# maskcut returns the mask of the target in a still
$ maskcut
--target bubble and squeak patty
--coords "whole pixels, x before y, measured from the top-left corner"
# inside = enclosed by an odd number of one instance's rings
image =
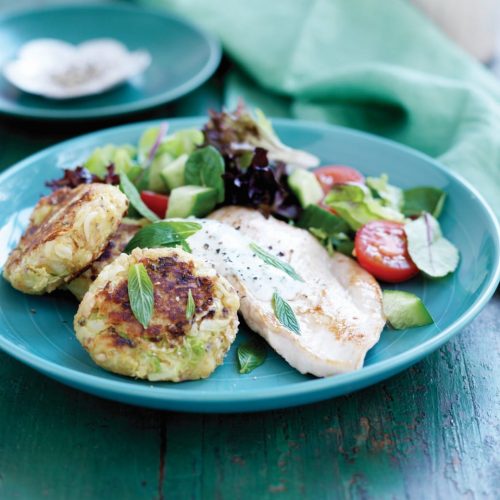
[[[86,270],[67,284],[66,288],[80,301],[88,290],[92,282],[95,280],[102,269],[122,253],[129,242],[137,232],[149,223],[147,219],[136,219],[124,218],[116,231],[112,236],[104,250],[98,259],[93,262]]]
[[[41,294],[52,291],[69,281],[85,269],[102,254],[110,238],[116,231],[128,207],[128,201],[124,194],[115,186],[94,183],[81,185],[73,189],[62,188],[43,198],[39,201],[32,213],[29,225],[16,248],[10,254],[3,270],[4,277],[17,289],[28,294]]]
[[[210,265],[177,248],[158,248],[154,249],[135,249],[131,255],[122,254],[102,270],[85,295],[75,317],[74,325],[77,338],[97,364],[110,371],[123,375],[155,381],[179,381],[206,378],[221,364],[237,333],[239,300],[237,294],[227,280],[219,275]],[[153,285],[154,295],[153,315],[146,329],[133,315],[128,292],[128,269],[135,264],[143,264]],[[191,315],[186,313],[190,294],[194,302],[194,309]]]

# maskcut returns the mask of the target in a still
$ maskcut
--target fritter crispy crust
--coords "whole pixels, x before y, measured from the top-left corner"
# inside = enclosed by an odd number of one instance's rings
[[[30,223],[17,248],[10,254],[3,271],[4,276],[15,288],[26,293],[39,294],[52,291],[73,278],[100,256],[112,235],[116,230],[128,207],[128,201],[124,194],[116,187],[103,184],[86,184],[73,189],[63,188],[40,200],[30,217]]]
[[[238,325],[237,313],[239,306],[238,296],[229,283],[221,277],[207,264],[179,249],[161,248],[157,249],[135,249],[130,256],[123,254],[103,269],[84,297],[76,316],[74,324],[77,337],[96,363],[108,370],[125,375],[152,380],[166,380],[175,381],[199,379],[209,376],[222,361],[235,337]],[[148,328],[144,328],[133,315],[128,296],[128,268],[135,263],[143,263],[154,286],[154,312]],[[194,315],[188,319],[186,312],[189,290],[193,297],[195,305]]]
[[[83,296],[88,290],[91,284],[97,277],[104,267],[111,262],[123,252],[128,243],[138,231],[150,222],[146,219],[134,219],[124,218],[120,224],[117,230],[112,236],[103,252],[98,259],[93,262],[86,270],[74,279],[67,285],[67,289],[73,293],[78,300],[82,300]]]

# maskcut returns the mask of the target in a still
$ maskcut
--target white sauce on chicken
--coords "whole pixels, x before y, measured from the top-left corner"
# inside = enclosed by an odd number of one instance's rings
[[[202,225],[202,229],[188,238],[188,242],[194,254],[213,265],[217,272],[226,276],[233,274],[244,282],[250,293],[260,300],[271,300],[273,294],[276,290],[285,300],[292,300],[298,296],[303,289],[304,283],[291,277],[285,272],[263,261],[250,247],[252,241],[237,230],[225,224],[212,220],[196,220]],[[261,247],[265,251],[271,253],[272,249]]]

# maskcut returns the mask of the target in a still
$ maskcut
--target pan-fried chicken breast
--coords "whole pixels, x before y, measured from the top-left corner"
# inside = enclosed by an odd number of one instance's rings
[[[122,254],[104,268],[85,294],[74,320],[76,336],[95,362],[103,368],[119,374],[156,381],[173,381],[192,380],[208,377],[223,360],[235,337],[238,326],[238,296],[227,280],[217,274],[213,268],[206,263],[179,249],[168,248],[142,249],[136,248],[131,255]],[[147,328],[143,327],[133,315],[128,296],[128,271],[130,266],[141,262],[145,267],[154,287],[154,306],[152,318]],[[195,307],[192,317],[186,313],[190,290]]]
[[[98,259],[93,262],[84,272],[67,284],[66,288],[74,294],[77,299],[81,301],[84,295],[88,290],[92,282],[96,279],[98,275],[105,266],[111,262],[123,252],[127,244],[140,229],[150,222],[146,219],[136,219],[124,218],[116,231],[112,236],[103,252]]]
[[[255,210],[237,207],[225,207],[213,213],[210,220],[199,220],[203,228],[188,239],[194,255],[204,258],[215,266],[216,270],[227,278],[238,292],[241,304],[240,310],[249,327],[264,337],[273,348],[300,372],[323,377],[356,370],[362,366],[366,353],[378,340],[385,323],[382,307],[382,296],[380,288],[374,278],[358,266],[354,260],[338,253],[331,257],[315,238],[306,231],[277,220],[271,217],[267,219]],[[278,293],[291,307],[299,324],[300,334],[295,333],[281,324],[276,315],[273,306],[273,292]],[[261,249],[291,266],[298,275],[298,279],[267,263],[257,255],[253,242]]]
[[[52,291],[73,278],[100,256],[112,235],[116,230],[128,207],[128,201],[125,195],[115,186],[94,183],[81,185],[74,189],[62,188],[41,199],[34,209],[27,229],[16,248],[10,254],[3,270],[4,277],[18,290],[31,294],[40,294]]]

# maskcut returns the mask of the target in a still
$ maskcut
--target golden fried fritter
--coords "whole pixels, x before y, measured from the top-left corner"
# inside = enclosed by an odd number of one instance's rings
[[[39,294],[52,291],[73,278],[100,256],[112,235],[116,230],[128,207],[128,199],[117,187],[104,184],[83,184],[74,189],[63,188],[40,200],[32,213],[29,226],[16,248],[10,254],[3,271],[4,276],[15,288],[26,293]]]
[[[139,230],[150,222],[146,219],[134,219],[124,218],[118,228],[109,241],[101,256],[91,264],[89,268],[70,282],[66,288],[73,293],[78,300],[82,300],[83,296],[88,290],[92,282],[96,279],[98,275],[105,266],[111,262],[123,252],[128,243]]]
[[[237,333],[239,300],[237,294],[228,282],[216,273],[210,265],[179,249],[167,248],[153,249],[135,249],[131,255],[122,254],[103,269],[82,300],[74,321],[76,336],[97,364],[112,372],[144,379],[177,381],[207,378],[223,360]],[[144,328],[133,315],[128,297],[128,271],[130,266],[137,263],[143,263],[154,286],[154,312],[148,327]],[[186,313],[189,291],[191,291],[195,306],[194,314],[190,317]]]

